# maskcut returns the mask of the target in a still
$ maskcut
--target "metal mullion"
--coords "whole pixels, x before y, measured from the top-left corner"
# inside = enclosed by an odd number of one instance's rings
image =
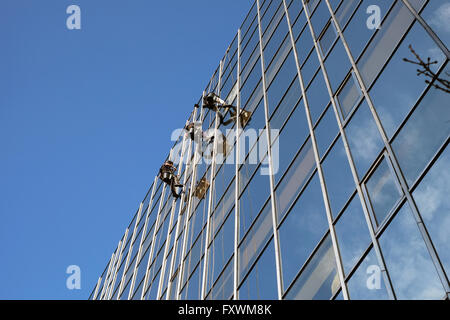
[[[437,272],[445,291],[450,292],[450,287],[444,270],[434,246],[426,228],[422,217],[410,192],[405,178],[402,171],[399,163],[391,146],[387,135],[375,108],[372,100],[351,52],[341,30],[340,26],[336,20],[334,13],[328,0],[325,0],[332,17],[335,23],[336,30],[341,38],[342,42],[352,66],[355,75],[374,119],[386,149],[395,171],[398,180],[411,208],[414,217]],[[409,10],[412,8],[402,0],[402,1]],[[339,119],[338,121],[340,128],[342,128],[342,126]],[[335,103],[334,98],[332,100],[334,105]],[[446,53],[448,59],[448,49]]]
[[[157,216],[155,220],[155,227],[153,231],[152,239],[150,247],[149,257],[145,276],[141,296],[141,300],[143,300],[146,292],[145,291],[147,285],[151,263],[152,262],[155,244],[156,233],[157,231],[160,219],[162,206],[165,195],[167,184],[164,184],[162,189],[160,201]]]
[[[233,299],[238,301],[239,297],[239,293],[238,288],[239,283],[238,264],[239,263],[238,256],[238,248],[240,228],[240,213],[239,190],[239,185],[240,181],[239,176],[240,148],[240,139],[241,135],[240,122],[240,102],[240,70],[241,66],[240,55],[241,46],[240,45],[241,31],[242,30],[238,29],[238,44],[237,53],[238,51],[237,60],[237,95],[236,116],[235,155],[235,219],[234,242],[234,258]],[[228,187],[224,194],[225,195],[228,190]]]
[[[211,215],[213,203],[213,194],[215,191],[215,174],[218,138],[219,117],[216,112],[215,117],[215,121],[214,136],[212,160],[211,167],[209,187],[209,191],[208,206],[206,226],[205,242],[204,263],[202,279],[201,295],[199,299],[203,300],[205,299],[207,276],[209,255],[208,252],[208,246],[210,235],[210,225]],[[223,65],[223,60],[220,62],[217,94],[220,98],[220,93],[221,81]]]
[[[106,296],[105,298],[109,300],[110,299],[113,292],[114,286],[116,279],[118,270],[120,267],[120,263],[122,258],[122,254],[123,250],[126,245],[126,241],[129,230],[128,228],[127,228],[119,246],[116,261],[112,273],[113,271],[112,276],[110,280],[110,284],[106,293],[105,292]]]
[[[167,255],[169,249],[170,241],[173,229],[171,231],[171,227],[173,223],[174,214],[176,207],[176,198],[173,201],[171,213],[169,222],[167,235],[166,239],[164,252],[160,278],[156,299],[159,300],[161,299],[161,293],[164,280],[164,276],[166,271]],[[179,172],[181,172],[183,165],[184,158],[186,149],[186,142],[188,134],[185,134],[183,138],[182,152],[179,164]],[[177,220],[180,220],[181,216],[180,213],[183,205],[184,195],[180,201],[178,216]],[[183,188],[185,188],[187,174],[184,174]],[[188,155],[190,152],[191,142],[189,145],[189,150]],[[196,108],[194,111],[194,117],[197,110]],[[175,235],[176,237],[176,232]]]
[[[100,295],[97,300],[102,300],[109,283],[110,271],[111,273],[112,266],[114,263],[115,257],[115,253],[113,252],[110,260],[108,268],[106,273],[105,278],[103,285],[102,292],[101,290]]]
[[[158,180],[157,176],[155,176],[148,206],[146,211],[146,215],[145,217],[141,217],[141,219],[146,219],[142,230],[141,238],[139,244],[139,248],[136,257],[136,263],[134,267],[133,274],[131,280],[130,289],[127,300],[130,300],[133,294],[136,278],[138,265],[140,261],[142,250],[142,246],[145,239],[146,230],[148,225],[148,218],[151,213],[151,206],[152,206],[156,190],[157,180]]]
[[[272,216],[272,228],[274,239],[276,269],[278,298],[281,300],[282,296],[283,281],[281,267],[281,258],[279,246],[279,240],[276,225],[277,227],[277,221],[276,202],[274,188],[274,175],[273,168],[272,147],[272,143],[270,131],[268,101],[267,97],[264,61],[262,37],[261,16],[259,5],[260,0],[257,0],[258,27],[259,35],[259,44],[261,60],[260,64],[262,73],[262,85],[266,126],[267,149],[267,154],[269,166],[270,195]]]
[[[172,280],[178,248],[178,243],[180,238],[179,236],[180,224],[181,226],[183,212],[182,212],[185,201],[186,195],[187,194],[183,193],[179,209],[176,229],[174,234],[175,240],[173,246],[171,259],[169,272],[168,283],[166,293],[166,300],[170,299],[171,290],[173,281]],[[191,157],[193,143],[195,142],[191,141],[189,143],[188,153],[186,161],[186,165],[184,179],[183,183],[184,187],[184,191],[186,192],[186,185],[188,177],[188,171],[192,164],[192,155]],[[195,120],[197,112],[195,108],[193,118]],[[190,187],[192,190],[192,185]]]
[[[346,153],[354,181],[363,209],[367,225],[368,225],[371,238],[373,244],[379,261],[382,264],[381,269],[383,273],[390,297],[395,299],[395,294],[392,288],[389,276],[387,273],[381,250],[378,243],[368,209],[369,206],[366,202],[363,191],[360,185],[355,165],[351,154],[346,135],[340,117],[336,102],[333,98],[333,93],[329,82],[328,75],[324,67],[324,64],[317,44],[314,40],[314,45],[315,45],[320,64],[327,88],[329,94],[331,98],[331,102],[335,115]],[[308,22],[313,38],[315,37],[313,28],[309,20],[309,16],[307,15]],[[336,32],[337,30],[339,36],[342,34],[338,31],[338,27],[333,13],[332,19],[335,24]],[[344,299],[349,299],[348,292],[343,291]]]
[[[140,221],[142,213],[143,206],[143,202],[141,202],[138,211],[136,218],[135,224],[133,230],[133,232],[130,239],[130,245],[128,250],[124,267],[122,277],[120,280],[120,283],[118,289],[117,300],[119,300],[120,296],[123,293],[121,292],[123,289],[125,276],[131,258],[131,254],[133,246],[133,242],[135,241],[136,232],[138,224]]]
[[[309,103],[300,67],[298,60],[298,56],[294,40],[285,0],[283,0],[287,17],[292,44],[294,52],[298,75],[301,88],[304,99],[305,111],[310,133],[311,142],[313,149],[315,161],[316,163],[318,176],[320,181],[323,199],[326,211],[327,218],[330,236],[332,241],[335,258],[337,272],[344,297],[344,299],[348,300],[348,291],[344,279],[344,274],[342,262],[338,245],[337,238],[333,224],[333,220],[330,205],[329,199],[321,164],[320,161],[320,157],[310,112]],[[322,69],[324,68],[322,58],[312,26],[307,8],[305,2],[302,0],[302,5],[313,40],[313,52],[315,50],[318,56],[319,63]],[[315,76],[319,76],[317,72]]]
[[[197,143],[194,153],[194,159],[192,167],[192,173],[190,187],[189,198],[187,208],[184,214],[186,215],[185,222],[183,239],[182,248],[180,259],[180,264],[178,268],[178,276],[175,296],[175,300],[179,300],[181,291],[182,280],[184,271],[184,260],[186,253],[186,249],[188,237],[188,233],[190,222],[190,218],[195,188],[196,186],[197,166],[200,161],[199,156],[201,145]],[[201,110],[199,118],[203,122],[203,116],[204,110],[203,105],[203,98],[201,103]],[[201,96],[205,98],[205,90]]]

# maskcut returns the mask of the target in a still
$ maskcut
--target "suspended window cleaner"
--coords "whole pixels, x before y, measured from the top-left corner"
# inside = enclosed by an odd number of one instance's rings
[[[202,126],[200,122],[192,122],[185,126],[184,130],[185,129],[189,135],[191,139],[202,147],[202,153],[206,159],[212,159],[213,155],[213,148],[215,136],[214,134],[214,130],[209,130],[206,132],[202,132]],[[227,143],[226,137],[223,133],[219,132],[217,143],[217,153],[226,156],[228,152],[230,147]]]
[[[185,129],[188,133],[190,137],[194,142],[199,143],[205,142],[209,144],[213,142],[214,140],[214,135],[209,135],[202,131],[202,126],[201,122],[192,122],[185,126]]]
[[[236,120],[232,118],[231,118],[226,121],[224,121],[224,116],[220,109],[223,109],[225,114],[229,109],[234,110],[234,114],[236,114],[236,107],[228,104],[217,95],[215,93],[211,92],[206,95],[203,99],[203,107],[215,112],[216,112],[219,118],[219,123],[225,126]]]
[[[209,93],[204,97],[203,102],[204,107],[217,113],[219,118],[219,123],[225,126],[233,122],[237,122],[237,107],[228,104],[214,93]],[[251,116],[251,112],[245,110],[241,110],[240,115],[240,126],[244,128],[250,120]],[[223,109],[225,114],[228,110],[231,118],[225,121],[224,120],[224,116],[220,110]],[[195,106],[198,107],[198,105]]]
[[[178,178],[175,174],[175,171],[178,169],[174,166],[172,161],[168,160],[160,168],[158,177],[164,182],[168,184],[170,186],[172,194],[175,199],[177,199],[181,196],[182,190],[178,194],[176,188],[179,187],[184,187],[182,186],[184,185],[179,183]]]

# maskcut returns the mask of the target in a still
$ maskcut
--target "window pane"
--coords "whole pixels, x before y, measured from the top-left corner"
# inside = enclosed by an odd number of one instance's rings
[[[354,58],[358,58],[361,52],[369,40],[378,29],[370,29],[366,27],[369,16],[366,11],[369,6],[375,4],[372,0],[363,0],[361,4],[350,22],[344,31],[344,36],[350,49]],[[343,10],[339,9],[340,13],[342,10],[341,27],[342,29],[344,26],[344,22],[348,19],[348,15],[353,11],[354,3],[359,1],[350,1],[346,0],[341,7],[347,9],[345,6],[351,5],[352,6],[351,10]],[[385,0],[381,1],[377,1],[376,5],[380,7],[381,20],[384,18],[392,4],[394,0]]]
[[[304,270],[288,293],[285,299],[294,300],[329,300],[340,287],[340,283],[336,269],[336,262],[331,240],[330,236],[328,235]]]
[[[355,113],[345,129],[349,145],[358,175],[359,175],[360,179],[364,176],[371,165],[384,146],[378,129],[373,118],[366,101],[364,100]]]
[[[352,74],[347,78],[346,82],[338,94],[337,97],[338,104],[340,108],[343,120],[346,120],[348,115],[353,109],[360,99],[362,95],[360,88],[352,72]]]
[[[401,196],[401,192],[398,187],[386,160],[384,158],[371,176],[366,184],[367,190],[370,200],[378,225],[380,225],[387,216]]]
[[[396,295],[398,299],[442,299],[445,294],[431,259],[419,230],[408,205],[409,204],[405,204],[394,219],[388,229],[384,232],[380,238],[380,246],[382,250],[385,261]]]
[[[425,60],[429,57],[434,61],[439,61],[436,65],[431,65],[432,72],[437,72],[438,68],[445,59],[444,55],[437,47],[418,22],[410,31],[407,36],[370,92],[373,102],[388,137],[392,137],[403,120],[414,105],[426,87],[425,78],[421,76],[417,76],[417,69],[421,67],[403,61],[404,58],[415,61],[415,57],[410,50],[408,46],[412,45],[413,49]]]
[[[450,3],[447,1],[429,1],[427,6],[421,15],[443,42],[448,47],[450,43],[450,32],[449,21]]]
[[[273,241],[271,241],[245,281],[245,283],[239,288],[239,298],[242,300],[278,300],[277,291],[277,284],[275,260],[274,246]]]
[[[351,269],[359,260],[359,259],[371,242],[370,236],[367,224],[365,219],[364,214],[358,194],[357,193],[339,220],[336,225],[336,231],[338,239],[340,251],[344,268],[344,271],[347,275]]]
[[[314,125],[320,115],[323,111],[330,101],[330,97],[327,90],[327,89],[321,69],[319,71],[309,87],[306,92],[306,96],[308,97],[308,102],[312,121]]]
[[[447,148],[414,192],[413,196],[437,251],[448,277],[450,276],[450,194],[450,150],[447,146]]]
[[[370,86],[380,71],[382,67],[406,31],[413,22],[414,18],[408,9],[403,5],[401,1],[396,1],[395,6],[381,26],[381,28],[357,64],[361,73],[361,75],[367,87],[371,87]]]
[[[279,229],[280,247],[283,266],[283,273],[285,288],[289,285],[315,247],[326,232],[328,227],[321,189],[317,175],[315,175]],[[301,245],[298,244],[301,240]]]
[[[325,65],[331,88],[334,94],[350,70],[351,68],[350,61],[341,40],[338,40],[335,45],[331,52],[325,61]]]
[[[341,138],[339,138],[323,162],[322,166],[325,182],[327,188],[330,205],[333,216],[336,217],[339,213],[355,189],[355,184],[352,175],[343,143]]]
[[[431,88],[400,132],[393,142],[393,147],[406,179],[409,185],[413,184],[417,177],[450,134],[450,124],[449,126],[450,112],[448,94],[441,90]],[[450,71],[447,65],[446,72]]]
[[[279,221],[283,218],[287,211],[294,201],[300,190],[305,184],[315,168],[315,159],[311,143],[308,141],[306,145],[302,149],[287,173],[276,189],[277,212],[279,217]]]
[[[338,134],[339,130],[337,122],[333,108],[330,106],[323,117],[318,125],[315,130],[317,144],[318,146],[319,156],[322,157],[330,146]]]
[[[351,300],[387,300],[389,299],[381,269],[378,263],[374,250],[372,248],[366,257],[347,283],[349,294]]]

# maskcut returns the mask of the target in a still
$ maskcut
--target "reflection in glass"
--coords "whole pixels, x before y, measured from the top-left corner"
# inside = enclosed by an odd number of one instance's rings
[[[345,129],[349,146],[359,178],[362,179],[373,162],[381,151],[384,145],[382,141],[377,127],[368,106],[366,101],[364,100],[352,117]]]
[[[340,287],[340,283],[336,269],[336,262],[331,240],[330,236],[328,235],[313,257],[292,286],[286,296],[286,299],[291,300],[329,300]]]
[[[308,141],[297,156],[294,162],[281,182],[276,188],[277,213],[279,217],[279,221],[283,218],[289,208],[295,200],[296,197],[301,189],[305,184],[315,168],[315,159],[311,143]]]
[[[322,164],[322,168],[329,199],[331,210],[334,218],[337,216],[355,189],[355,185],[350,168],[342,139],[340,137],[334,145],[326,157]]]
[[[408,204],[406,203],[397,214],[391,224],[381,236],[379,242],[385,261],[396,295],[398,299],[442,299],[445,293],[437,275],[436,271],[419,230]]]
[[[321,191],[317,173],[312,179],[303,193],[279,229],[280,246],[283,268],[282,266],[285,288],[289,285],[299,270],[327,230],[328,225]]]
[[[392,175],[391,171],[385,158],[384,158],[371,176],[366,184],[367,191],[369,196],[373,211],[374,211],[377,222],[379,226],[387,216],[393,207],[400,198],[401,196],[401,192]]]
[[[415,59],[408,46],[412,45],[413,49],[425,60],[429,57],[438,63],[430,67],[436,73],[439,67],[445,59],[444,55],[427,34],[420,24],[415,24],[403,42],[370,92],[373,102],[388,137],[392,137],[400,124],[414,105],[426,87],[423,77],[417,75],[418,66],[403,61],[404,57],[414,61]]]
[[[351,269],[359,260],[364,251],[369,245],[371,241],[367,224],[365,219],[364,214],[358,194],[356,194],[337,223],[335,228],[337,236],[345,274],[348,274]]]
[[[277,287],[276,272],[274,246],[273,241],[270,242],[242,286],[239,289],[239,300],[274,300],[278,299],[277,292]]]
[[[450,274],[450,185],[450,150],[447,146],[447,148],[414,192],[413,196],[437,251],[442,264],[449,278]]]
[[[374,250],[372,248],[350,279],[347,284],[350,300],[388,300],[389,296],[384,282],[384,278],[376,256]]]
[[[401,131],[392,144],[397,157],[408,184],[411,186],[417,177],[448,137],[450,133],[450,119],[449,94],[441,90],[430,88],[430,89]],[[450,68],[447,66],[445,70],[449,72]]]
[[[314,131],[315,131],[316,140],[318,148],[319,156],[322,157],[330,146],[338,134],[339,130],[334,111],[332,107],[333,106],[329,106],[326,112]]]
[[[340,108],[343,120],[346,120],[347,116],[353,109],[360,99],[362,95],[360,88],[352,72],[352,74],[347,78],[346,82],[338,94],[336,99]]]

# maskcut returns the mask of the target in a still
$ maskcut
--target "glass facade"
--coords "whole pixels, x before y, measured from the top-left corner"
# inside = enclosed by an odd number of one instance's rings
[[[256,0],[200,98],[189,119],[200,122],[204,131],[218,129],[225,138],[225,146],[216,141],[206,146],[193,142],[182,130],[168,158],[179,155],[178,168],[185,191],[177,202],[172,198],[169,188],[156,177],[91,294],[91,299],[448,299],[450,294],[450,158],[448,148],[450,133],[450,95],[438,81],[449,78],[450,1],[402,0]],[[251,117],[225,127],[220,125],[215,114],[202,106],[202,95],[213,91],[226,102],[250,113]],[[403,59],[414,60],[411,48],[425,61],[430,57],[430,69],[436,76],[431,79],[417,73],[417,66]]]

